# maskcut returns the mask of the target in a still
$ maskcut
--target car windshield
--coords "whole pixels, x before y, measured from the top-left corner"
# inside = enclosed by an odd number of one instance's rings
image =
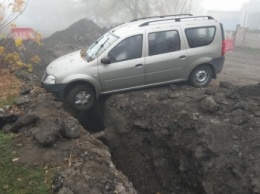
[[[91,61],[97,57],[101,54],[112,44],[116,41],[119,37],[116,36],[110,32],[108,32],[97,40],[96,42],[92,44],[86,52],[85,56],[87,61]]]

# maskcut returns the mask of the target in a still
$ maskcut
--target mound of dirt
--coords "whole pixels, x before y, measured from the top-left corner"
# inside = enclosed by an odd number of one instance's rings
[[[11,122],[5,122],[3,127],[0,125],[0,130],[6,133],[12,132],[17,134],[16,138],[12,142],[14,146],[19,146],[16,163],[32,166],[39,166],[44,167],[47,171],[50,169],[59,169],[55,177],[53,184],[53,191],[62,194],[66,193],[77,194],[95,193],[98,194],[110,194],[115,193],[126,194],[135,194],[136,192],[131,184],[128,180],[121,172],[117,170],[112,162],[109,150],[102,142],[97,139],[98,135],[91,135],[81,126],[79,122],[63,109],[62,102],[58,102],[54,96],[46,92],[41,88],[36,86],[40,84],[37,79],[32,79],[36,76],[23,72],[19,72],[18,77],[29,82],[26,88],[27,92],[21,92],[22,95],[16,98],[15,101],[20,111],[19,117],[13,125]]]
[[[18,162],[39,166],[62,167],[55,179],[54,190],[61,193],[136,193],[128,179],[116,169],[111,160],[111,155],[116,167],[124,173],[133,183],[138,193],[189,194],[260,194],[260,129],[260,85],[243,86],[237,87],[227,82],[222,82],[217,86],[200,89],[180,84],[112,95],[104,98],[98,109],[93,109],[87,113],[73,113],[82,123],[87,122],[95,128],[99,126],[103,127],[103,123],[96,125],[95,120],[101,121],[105,116],[105,133],[96,134],[108,146],[110,150],[81,126],[78,121],[65,111],[61,103],[51,95],[46,93],[39,86],[39,79],[31,75],[18,73],[21,79],[29,82],[27,87],[15,101],[22,111],[21,115],[14,124],[4,122],[3,131],[19,133],[13,144],[22,146]],[[39,55],[41,59],[41,64],[34,67],[34,72],[40,77],[47,64],[55,58],[78,49],[85,48],[104,33],[107,29],[101,29],[91,21],[84,19],[77,22],[65,30],[56,33],[43,41],[45,46],[40,47],[31,41],[25,42],[26,50],[18,50],[19,54],[27,61],[35,54]],[[94,117],[96,111],[99,119]]]
[[[260,173],[259,168],[260,154],[260,85],[241,86],[237,87],[228,82],[220,82],[219,86],[213,86],[206,88],[194,88],[187,85],[179,84],[112,95],[105,97],[100,105],[105,117],[105,132],[91,135],[80,125],[78,121],[64,110],[62,103],[39,87],[39,80],[34,75],[23,72],[18,72],[17,77],[28,82],[15,102],[22,112],[14,124],[8,123],[2,129],[6,132],[13,132],[19,134],[13,143],[20,146],[19,158],[18,163],[35,166],[59,167],[60,169],[55,178],[53,188],[55,192],[64,193],[136,193],[135,188],[139,193],[184,194],[260,194]],[[82,114],[81,119],[85,120],[88,115]],[[96,138],[103,140],[110,150],[101,142]],[[133,182],[134,187],[129,181]]]
[[[199,89],[184,85],[174,85],[113,95],[106,101],[105,123],[107,144],[110,148],[113,160],[116,165],[132,182],[138,193],[187,194],[253,194],[260,194],[260,129],[260,85],[255,85],[240,87],[234,87],[231,83],[221,82],[219,87],[213,87],[205,89]]]
[[[90,46],[90,45],[107,31],[107,29],[105,28],[101,28],[94,23],[93,21],[85,19],[82,19],[77,22],[76,22],[66,29],[62,31],[59,31],[55,33],[49,37],[44,40],[43,41],[45,47],[48,51],[52,52],[54,56],[58,57],[62,55],[66,54],[70,52],[84,48],[85,49]]]
[[[23,42],[23,47],[17,48],[15,45],[14,40],[10,39],[6,39],[0,42],[0,45],[2,45],[9,50],[17,52],[21,57],[21,58],[25,63],[33,65],[33,73],[37,75],[40,79],[41,78],[46,67],[50,62],[63,55],[80,49],[85,49],[89,47],[92,43],[105,33],[109,29],[101,28],[92,21],[85,19],[81,19],[70,26],[66,29],[62,31],[57,32],[47,38],[42,40],[43,45],[39,45],[31,40]],[[35,64],[30,60],[33,56],[37,56],[41,59],[39,63]]]

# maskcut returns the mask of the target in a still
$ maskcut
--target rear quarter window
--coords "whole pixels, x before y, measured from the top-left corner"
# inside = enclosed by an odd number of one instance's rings
[[[191,28],[185,29],[185,31],[188,42],[190,48],[194,48],[199,47],[206,46],[210,44],[211,44],[214,39],[216,31],[216,27],[212,26],[213,27],[205,27]]]

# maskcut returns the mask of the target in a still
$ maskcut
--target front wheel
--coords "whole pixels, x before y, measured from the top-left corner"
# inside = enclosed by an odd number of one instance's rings
[[[191,84],[192,85],[196,87],[206,87],[210,82],[212,78],[212,72],[211,68],[207,65],[203,65],[196,67],[192,72],[190,76],[189,80]]]
[[[73,109],[81,111],[87,110],[91,108],[95,102],[95,93],[92,88],[87,85],[76,85],[72,87],[67,96],[66,100],[68,105],[72,107]]]

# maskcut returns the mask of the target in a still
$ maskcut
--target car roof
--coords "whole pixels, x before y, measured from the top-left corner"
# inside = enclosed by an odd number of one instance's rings
[[[183,25],[187,26],[206,25],[214,23],[218,23],[219,22],[212,17],[210,16],[193,16],[190,14],[180,14],[178,15],[160,16],[141,18],[133,20],[127,23],[121,25],[111,30],[112,33],[119,37],[122,37],[133,34],[142,33],[146,30],[149,29],[159,28],[163,28],[171,26],[183,26]]]

